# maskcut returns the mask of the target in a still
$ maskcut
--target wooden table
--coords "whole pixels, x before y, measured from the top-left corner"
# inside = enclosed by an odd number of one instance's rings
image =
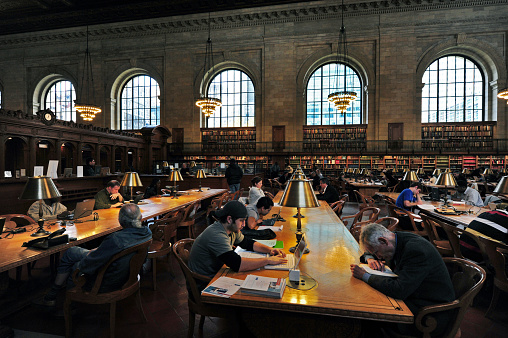
[[[413,323],[413,316],[403,301],[391,298],[377,291],[362,281],[352,277],[349,265],[353,263],[359,263],[359,258],[362,253],[358,244],[326,202],[320,200],[321,206],[317,208],[306,208],[301,211],[306,216],[302,220],[302,226],[307,237],[310,253],[304,256],[301,261],[299,267],[302,273],[310,276],[316,280],[319,285],[308,291],[300,291],[287,287],[282,299],[276,299],[249,295],[238,293],[228,299],[214,296],[203,295],[204,302],[254,309],[279,310],[296,313],[314,314],[404,323]],[[277,233],[277,239],[284,241],[284,252],[295,244],[296,219],[292,217],[297,209],[284,207],[281,215],[287,222],[276,222],[276,226],[283,224],[283,231]],[[249,274],[253,274],[274,277],[288,277],[288,271],[267,270],[263,268],[253,271],[236,273],[225,266],[217,273],[214,280],[221,276],[243,279]],[[278,212],[279,208],[276,204],[272,210],[273,214]],[[279,192],[274,201],[279,201],[281,193]]]
[[[384,185],[380,184],[371,183],[365,182],[356,182],[353,180],[346,180],[348,185],[352,187],[353,190],[357,190],[362,194],[366,196],[373,197],[379,190],[381,188],[385,187]]]
[[[37,229],[35,228],[24,233],[16,234],[10,239],[2,239],[0,249],[0,272],[6,271],[11,269],[65,250],[70,247],[84,243],[96,238],[101,237],[121,229],[118,219],[119,208],[109,208],[111,209],[95,210],[99,215],[99,220],[95,221],[91,220],[92,216],[83,219],[81,223],[76,222],[74,226],[67,226],[65,233],[72,237],[78,238],[77,240],[66,244],[60,245],[44,250],[21,247],[22,243],[36,238],[29,235]],[[145,220],[182,208],[197,200],[206,200],[222,194],[228,190],[224,189],[210,189],[200,193],[195,190],[188,190],[189,194],[185,194],[176,199],[168,197],[151,198],[147,200],[149,204],[140,205],[143,218]],[[60,225],[52,224],[46,221],[46,229],[53,231],[60,229]]]

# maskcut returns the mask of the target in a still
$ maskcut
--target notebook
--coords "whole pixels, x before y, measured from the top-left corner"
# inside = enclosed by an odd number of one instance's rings
[[[69,214],[66,219],[69,220],[74,220],[85,217],[89,216],[92,214],[95,203],[95,199],[88,199],[77,203],[74,212]]]
[[[283,270],[290,270],[297,269],[302,256],[307,246],[306,242],[305,233],[301,239],[296,248],[294,254],[290,254],[286,255],[287,262],[285,263],[274,265],[266,265],[264,269]]]

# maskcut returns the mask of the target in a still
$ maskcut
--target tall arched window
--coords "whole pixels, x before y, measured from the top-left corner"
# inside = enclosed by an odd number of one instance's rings
[[[125,85],[121,92],[121,100],[120,113],[121,111],[120,125],[122,130],[126,130],[139,129],[149,125],[155,126],[160,124],[160,99],[159,101],[160,89],[158,84],[152,77],[145,75],[140,75],[131,78]]]
[[[74,106],[74,101],[76,98],[75,90],[73,84],[69,81],[64,80],[62,81],[58,81],[51,85],[50,89],[47,92],[45,99],[45,109],[51,109],[55,114],[57,119],[68,121],[76,121],[76,112]]]
[[[362,124],[362,87],[360,78],[355,70],[341,63],[329,63],[318,68],[311,76],[307,85],[307,125],[337,125]],[[356,92],[357,98],[347,110],[345,114],[338,112],[333,104],[328,101],[328,95],[333,92],[344,90],[344,77],[345,77],[347,90]]]
[[[467,122],[480,121],[484,121],[484,77],[478,66],[471,60],[461,56],[454,55],[439,58],[429,65],[424,74],[422,80],[424,84],[422,92],[422,123]]]
[[[255,95],[253,82],[247,74],[239,70],[229,69],[221,72],[214,77],[211,82],[208,89],[208,96],[218,98],[222,101],[222,107],[207,119],[207,127],[211,128],[232,127],[251,127],[255,126]]]

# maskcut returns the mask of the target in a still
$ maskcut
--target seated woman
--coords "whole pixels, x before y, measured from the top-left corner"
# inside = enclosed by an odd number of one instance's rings
[[[149,198],[155,196],[160,197],[160,192],[159,194],[161,182],[159,178],[153,178],[153,179],[150,185],[147,187],[145,192],[143,198]]]
[[[256,204],[259,199],[260,198],[266,196],[261,188],[263,184],[262,180],[260,177],[256,176],[251,180],[252,185],[249,191],[249,195],[248,200],[249,204],[256,205]]]

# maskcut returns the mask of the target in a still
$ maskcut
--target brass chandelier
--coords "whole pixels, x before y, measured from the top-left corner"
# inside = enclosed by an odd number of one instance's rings
[[[79,98],[74,101],[76,110],[85,121],[91,121],[95,118],[96,114],[101,113],[101,109],[98,105],[91,104],[92,95],[91,93],[94,89],[94,84],[91,60],[91,56],[89,50],[89,31],[87,25],[86,38],[86,49],[84,61],[83,75],[81,80],[80,93]],[[85,91],[85,94],[82,92]]]
[[[217,98],[209,97],[202,93],[201,98],[196,101],[196,105],[201,108],[202,113],[208,118],[216,111],[216,109],[222,106],[221,100]],[[205,78],[208,71],[211,70],[213,74],[214,63],[213,58],[213,49],[211,37],[211,22],[210,15],[209,13],[208,24],[208,37],[206,46],[205,57],[205,61],[203,71],[203,83],[205,82]]]
[[[497,96],[498,98],[507,100],[507,105],[508,103],[508,88],[507,88],[503,90],[498,93]]]
[[[336,88],[339,89],[339,65],[342,64],[344,68],[344,90],[340,91],[333,92],[328,95],[328,100],[335,105],[335,108],[341,113],[345,113],[347,109],[351,106],[352,102],[358,98],[356,92],[351,91],[347,91],[346,71],[348,64],[348,60],[347,41],[346,32],[344,24],[344,0],[342,0],[341,13],[341,19],[342,21],[340,30],[339,37],[337,52],[336,82]]]

